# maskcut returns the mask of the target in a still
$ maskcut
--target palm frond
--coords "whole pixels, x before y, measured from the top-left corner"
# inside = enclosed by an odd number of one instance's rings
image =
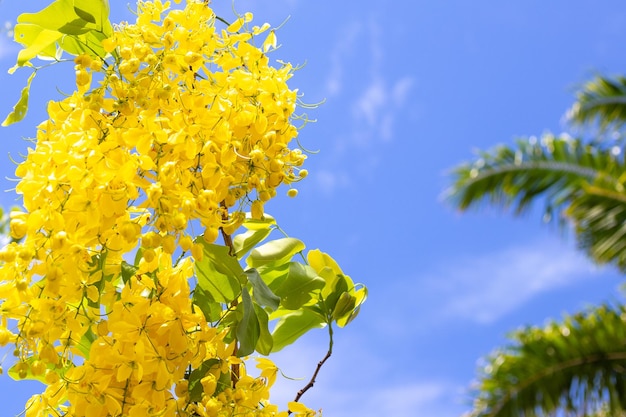
[[[574,412],[579,416],[602,415],[601,410],[611,413],[606,415],[620,415],[626,407],[626,328],[623,317],[626,313],[623,307],[613,308],[603,305],[587,312],[565,317],[563,321],[550,323],[545,328],[532,327],[516,332],[512,337],[514,344],[491,355],[480,376],[472,417],[533,417],[563,414],[555,414],[557,410],[561,412]]]
[[[605,183],[619,183],[619,164],[615,157],[609,152],[583,143],[568,136],[556,137],[552,135],[545,135],[539,140],[518,140],[516,148],[501,146],[490,152],[482,152],[477,160],[472,163],[460,166],[453,171],[453,185],[448,193],[449,199],[462,210],[478,205],[486,200],[490,203],[506,207],[513,206],[518,213],[527,208],[529,204],[539,197],[544,197],[548,209],[554,209],[571,203],[582,191],[582,184],[591,184],[600,178]]]
[[[545,135],[540,142],[528,140],[518,141],[516,148],[501,146],[491,153],[483,152],[475,162],[461,166],[454,171],[454,183],[448,194],[449,199],[462,210],[477,206],[485,202],[506,208],[512,205],[517,215],[536,201],[543,202],[549,218],[558,218],[563,222],[570,221],[574,227],[580,247],[588,252],[593,260],[601,263],[612,262],[626,272],[626,164],[609,150],[583,143],[575,139]]]
[[[587,125],[596,122],[601,129],[606,129],[611,126],[619,128],[626,123],[626,78],[622,77],[610,78],[599,76],[586,83],[577,95],[577,100],[568,112],[568,117],[573,123],[581,125]]]
[[[566,212],[568,217],[573,221],[579,246],[595,261],[599,263],[613,263],[623,271],[626,271],[626,193],[622,190],[618,191],[609,187],[601,187],[594,185],[586,185],[578,198],[574,200]]]

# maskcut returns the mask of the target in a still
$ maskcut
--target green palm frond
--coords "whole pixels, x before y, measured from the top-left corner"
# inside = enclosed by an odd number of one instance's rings
[[[623,318],[626,314],[624,307],[616,308],[601,306],[587,312],[566,317],[562,322],[552,322],[543,328],[533,327],[516,332],[512,337],[514,344],[491,355],[479,378],[472,417],[534,417],[554,415],[557,411],[579,416],[620,416],[626,407],[626,327]]]
[[[583,193],[572,202],[566,213],[573,221],[579,246],[587,252],[591,259],[599,263],[615,263],[622,271],[626,271],[626,194],[623,190],[617,191],[609,186],[601,187],[593,185],[585,185]]]
[[[623,126],[626,122],[626,78],[622,77],[610,78],[598,76],[584,85],[580,92],[577,95],[577,100],[568,113],[569,119],[577,124],[583,125],[597,122],[602,130],[612,126],[618,128]]]
[[[544,202],[546,213],[551,217],[568,220],[574,225],[580,246],[587,251],[594,260],[600,262],[613,262],[626,271],[626,194],[624,186],[626,179],[626,164],[609,150],[583,143],[567,136],[559,137],[545,135],[540,141],[532,140],[518,141],[516,147],[502,146],[491,152],[483,152],[475,162],[461,166],[454,171],[454,183],[448,194],[451,201],[462,210],[487,202],[496,206],[513,207],[517,214],[529,207],[533,201]]]

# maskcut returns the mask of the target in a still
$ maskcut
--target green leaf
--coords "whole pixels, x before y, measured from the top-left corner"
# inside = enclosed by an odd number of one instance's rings
[[[76,8],[73,0],[56,0],[40,11],[35,13],[24,13],[18,16],[17,23],[29,23],[38,25],[46,29],[57,31],[63,34],[70,35],[78,35],[83,34],[91,30],[102,31],[103,28],[102,21],[98,22],[93,13],[97,13],[101,20],[102,1],[94,0],[89,2],[82,0],[82,7]],[[85,19],[75,12],[80,9],[80,13],[89,18]],[[91,12],[84,7],[91,2]]]
[[[236,256],[240,259],[259,243],[265,239],[273,231],[268,228],[262,228],[255,230],[247,230],[246,232],[236,235],[233,240],[233,246],[235,249]]]
[[[58,43],[61,48],[67,52],[73,55],[87,54],[91,56],[97,56],[102,58],[106,57],[107,53],[102,45],[102,41],[108,37],[100,33],[91,31],[83,35],[77,36],[76,37],[68,36],[63,37]]]
[[[129,263],[125,261],[122,261],[121,266],[121,273],[122,279],[125,284],[129,282],[131,278],[135,275],[139,268],[136,266]]]
[[[92,343],[97,339],[97,335],[89,327],[86,333],[85,332],[76,346],[78,350],[82,353],[84,358],[88,359]]]
[[[95,16],[89,13],[89,11],[82,9],[76,6],[74,6],[74,10],[75,14],[79,16],[82,20],[87,22],[89,23],[96,24],[97,22]],[[96,1],[91,2],[97,4],[98,2]]]
[[[188,389],[190,398],[190,402],[198,402],[202,400],[203,391],[203,387],[201,381],[208,373],[212,371],[220,368],[220,359],[212,358],[205,361],[196,369],[191,372],[189,376]]]
[[[194,290],[192,300],[193,304],[197,306],[202,311],[205,318],[208,322],[217,322],[221,318],[223,309],[221,304],[214,299],[209,292],[204,290],[198,285]]]
[[[198,286],[210,294],[214,301],[222,303],[229,303],[238,297],[241,290],[241,284],[240,280],[244,275],[242,267],[234,257],[230,256],[228,247],[206,243],[201,237],[195,241],[203,244],[204,255],[202,260],[195,263],[196,274],[198,281]]]
[[[26,372],[23,378],[21,377],[19,371],[24,365],[19,362],[10,367],[7,373],[12,379],[16,381],[29,380],[34,380],[44,383],[42,384],[48,385],[45,379],[45,373],[41,375],[33,375],[31,371],[31,365],[39,358],[33,356],[26,359],[23,363],[27,364],[25,368]],[[52,364],[47,364],[47,369],[55,372],[61,377],[70,369],[75,366],[72,362],[68,361],[63,361],[65,366],[58,368]]]
[[[269,330],[269,318],[267,313],[262,307],[255,303],[254,306],[255,312],[258,320],[260,332],[258,340],[256,346],[256,351],[264,355],[268,355],[271,353],[273,346],[273,338],[271,333]]]
[[[356,306],[356,297],[345,290],[338,299],[333,309],[332,315],[332,319],[336,321],[346,316],[353,311]]]
[[[241,357],[246,356],[254,352],[261,333],[258,319],[253,304],[252,300],[246,288],[243,288],[242,295],[242,303],[237,306],[243,309],[243,316],[237,326],[236,336],[239,343],[239,348],[236,354]]]
[[[287,237],[268,242],[252,250],[246,261],[249,267],[257,267],[272,263],[276,265],[288,262],[295,254],[305,249],[304,243],[298,239]]]
[[[280,302],[280,297],[276,296],[263,280],[257,270],[255,268],[244,271],[253,289],[252,295],[256,303],[262,306],[266,306],[275,311],[278,307]]]
[[[21,121],[25,116],[27,112],[28,107],[29,95],[31,84],[36,72],[33,72],[28,79],[26,86],[22,89],[21,93],[20,98],[13,108],[13,110],[6,118],[2,123],[2,126],[5,127],[17,122]]]
[[[330,268],[334,273],[338,275],[343,274],[343,272],[336,261],[332,257],[326,253],[322,252],[318,249],[313,249],[308,252],[307,256],[307,260],[310,266],[319,272],[326,267]]]
[[[325,284],[324,280],[318,276],[314,269],[306,265],[295,262],[289,263],[289,272],[286,279],[282,283],[274,292],[281,298],[281,304],[285,309],[294,310],[298,309],[312,299],[311,294],[316,290],[323,288]]]
[[[358,289],[358,290],[354,292],[355,301],[355,305],[352,311],[347,315],[345,315],[336,319],[337,325],[340,327],[344,327],[357,317],[360,311],[360,306],[364,303],[367,298],[367,287],[363,287]]]
[[[56,42],[64,35],[56,30],[46,29],[40,26],[28,23],[17,23],[14,29],[14,40],[26,47],[19,51],[17,59],[17,67],[25,66],[31,60],[39,55],[51,58],[56,57]]]
[[[326,324],[324,319],[310,309],[304,308],[284,315],[280,318],[272,333],[273,343],[272,352],[276,352],[293,343],[301,336],[310,330],[316,328],[322,328]]]
[[[270,214],[265,213],[262,219],[255,219],[251,217],[251,213],[246,213],[246,217],[242,225],[244,228],[251,230],[259,230],[264,229],[271,230],[272,226],[276,225],[275,219]]]
[[[342,294],[349,292],[351,289],[348,285],[348,281],[345,276],[341,274],[342,275],[334,275],[334,279],[330,280],[326,279],[325,287],[323,288],[322,295],[324,299],[324,305],[327,314],[332,314],[336,307],[338,301]]]
[[[14,40],[25,47],[18,53],[17,68],[26,65],[35,57],[40,56],[57,59],[57,44],[64,50],[72,54],[86,53],[92,56],[106,57],[106,52],[102,46],[102,40],[112,35],[113,31],[112,26],[108,19],[109,9],[107,0],[56,0],[41,11],[34,13],[24,13],[19,16],[14,31]]]
[[[263,280],[274,293],[276,289],[280,287],[287,277],[289,272],[290,263],[285,264],[277,265],[268,265],[261,267],[257,269]]]

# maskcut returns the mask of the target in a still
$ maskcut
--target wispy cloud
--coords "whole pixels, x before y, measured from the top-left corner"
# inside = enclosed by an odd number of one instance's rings
[[[456,387],[450,384],[434,381],[418,381],[381,387],[368,393],[355,393],[351,409],[344,409],[342,415],[357,415],[365,417],[392,416],[448,417],[457,417],[459,413],[459,406],[455,403],[454,398],[458,391]]]
[[[324,414],[340,416],[360,415],[364,417],[397,416],[449,417],[460,415],[463,410],[460,400],[464,387],[460,384],[443,379],[437,376],[415,376],[410,370],[410,364],[402,363],[406,358],[398,358],[393,355],[383,357],[375,352],[380,346],[372,340],[371,335],[354,334],[350,336],[343,335],[336,347],[334,354],[321,370],[315,385],[303,398],[303,402],[314,409],[323,408]],[[310,338],[294,347],[279,353],[273,360],[291,377],[303,377],[301,381],[291,381],[280,377],[272,391],[272,402],[282,406],[293,399],[296,392],[306,384],[318,361],[324,354],[326,349],[324,338],[317,334],[317,338]]]
[[[414,77],[409,75],[398,78],[388,76],[385,67],[388,57],[383,46],[384,31],[376,18],[372,16],[368,21],[358,20],[347,24],[341,32],[331,52],[331,63],[326,82],[327,97],[331,98],[349,90],[351,95],[352,122],[353,138],[360,142],[369,142],[375,139],[392,140],[396,119],[414,86]],[[353,94],[352,91],[360,91],[360,94]],[[349,73],[350,77],[345,76]]]
[[[0,61],[14,54],[18,49],[16,45],[11,41],[12,33],[12,28],[9,22],[5,22],[0,30]]]
[[[337,106],[336,111],[346,116],[341,128],[337,130],[332,157],[337,166],[330,166],[318,177],[318,183],[328,194],[350,184],[345,179],[355,175],[345,173],[347,152],[353,162],[349,166],[352,171],[369,175],[379,166],[380,154],[372,152],[372,148],[382,143],[394,141],[399,129],[400,119],[407,116],[406,107],[415,86],[415,77],[411,74],[391,75],[389,64],[395,58],[388,56],[388,50],[384,46],[384,29],[376,16],[361,18],[346,23],[340,31],[330,53],[330,63],[325,81],[325,94],[328,100],[326,106]]]
[[[343,188],[349,186],[350,182],[349,178],[345,172],[335,172],[328,170],[324,169],[320,169],[315,172],[311,176],[316,183],[319,189],[326,195],[331,195],[335,190],[339,188]]]
[[[353,105],[353,114],[356,126],[360,127],[355,130],[357,138],[361,141],[372,141],[372,134],[384,141],[389,141],[393,140],[397,114],[401,111],[404,104],[414,84],[414,79],[408,75],[406,77],[390,82],[381,77],[373,78],[366,87],[362,95],[356,99]]]
[[[471,258],[457,259],[430,280],[432,290],[438,292],[444,301],[441,307],[444,317],[464,318],[483,324],[494,322],[502,316],[522,306],[535,296],[591,277],[597,270],[583,255],[553,239],[546,239],[522,246],[516,245],[477,257]]]
[[[326,82],[326,97],[332,97],[340,93],[344,85],[344,79],[346,60],[349,56],[350,52],[354,50],[358,39],[364,27],[359,22],[353,21],[344,27],[340,35],[331,52],[330,58],[331,62],[330,68]]]

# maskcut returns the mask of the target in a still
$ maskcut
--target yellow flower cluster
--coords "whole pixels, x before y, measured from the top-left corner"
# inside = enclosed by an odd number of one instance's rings
[[[263,216],[263,203],[275,196],[277,186],[304,178],[302,151],[288,147],[298,132],[292,121],[298,94],[286,84],[293,70],[288,64],[274,69],[265,53],[275,47],[275,35],[268,25],[248,29],[252,16],[248,13],[221,31],[216,26],[217,18],[205,2],[188,0],[184,8],[169,10],[169,3],[139,1],[136,24],[121,24],[104,45],[113,58],[110,63],[84,55],[75,60],[77,92],[48,106],[49,119],[39,126],[35,146],[16,170],[25,211],[11,213],[11,236],[22,242],[9,244],[0,251],[0,345],[15,344],[18,363],[14,368],[20,377],[37,376],[48,385],[44,393],[30,399],[25,416],[268,416],[287,415],[267,403],[275,369],[264,361],[260,378],[248,376],[242,363],[240,374],[231,376],[231,367],[238,364],[234,349],[191,302],[189,280],[193,275],[193,259],[202,256],[202,249],[191,237],[199,234],[212,243],[221,228],[229,235],[243,222],[243,210],[250,206],[254,217]],[[201,381],[201,395],[190,399],[190,371],[212,365]],[[123,262],[136,252],[136,264],[126,276]],[[268,35],[260,48],[252,43],[264,31]],[[313,412],[298,404],[295,415],[309,415]]]

